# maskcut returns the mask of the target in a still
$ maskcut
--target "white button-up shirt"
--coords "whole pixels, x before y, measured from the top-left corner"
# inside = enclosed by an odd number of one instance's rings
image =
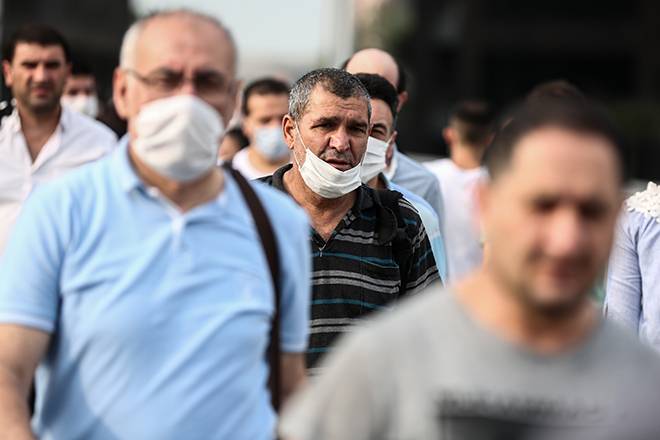
[[[116,136],[111,130],[95,120],[63,107],[58,125],[33,163],[22,130],[20,118],[17,110],[3,119],[0,129],[0,254],[2,254],[7,239],[24,202],[34,188],[38,185],[51,180],[78,166],[97,159],[112,150],[116,143]]]

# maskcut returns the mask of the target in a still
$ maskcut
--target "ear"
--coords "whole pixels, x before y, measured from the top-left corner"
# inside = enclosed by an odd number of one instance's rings
[[[398,131],[396,130],[392,133],[388,148],[389,149],[391,148],[393,151],[393,146],[396,142],[398,135]]]
[[[409,95],[407,91],[404,91],[398,94],[398,103],[397,112],[401,112],[401,109],[408,100],[409,99]]]
[[[456,135],[455,130],[451,127],[445,127],[442,132],[442,135],[444,140],[448,147],[450,147],[455,143],[456,139]]]
[[[250,141],[251,144],[254,139],[254,124],[251,117],[243,115],[243,133],[245,133],[245,135]]]
[[[127,79],[126,75],[121,68],[117,67],[114,72],[113,77],[113,102],[117,113],[122,119],[127,119],[128,115],[127,92]]]
[[[9,87],[11,87],[13,83],[13,77],[11,68],[11,64],[8,60],[4,60],[2,63],[3,73],[5,84]]]
[[[294,149],[297,133],[295,126],[295,122],[291,116],[288,114],[283,117],[282,123],[282,128],[285,140],[290,150]]]
[[[392,135],[392,137],[390,142],[386,150],[385,159],[386,168],[387,166],[388,168],[391,164],[394,152],[394,147],[398,135],[398,131],[395,130]]]

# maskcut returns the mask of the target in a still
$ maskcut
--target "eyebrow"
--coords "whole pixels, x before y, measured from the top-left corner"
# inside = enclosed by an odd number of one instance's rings
[[[313,125],[324,124],[337,124],[341,118],[334,116],[327,117],[323,116],[312,121]]]

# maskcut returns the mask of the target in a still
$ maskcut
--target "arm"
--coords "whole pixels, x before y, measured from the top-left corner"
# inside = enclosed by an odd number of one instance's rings
[[[15,440],[34,439],[30,426],[30,417],[28,405],[28,395],[36,367],[46,350],[50,336],[47,332],[11,324],[0,324],[0,439],[10,439]]]
[[[280,358],[281,366],[281,374],[280,372],[281,381],[282,403],[285,404],[290,396],[294,394],[297,390],[304,386],[306,382],[306,370],[304,353],[282,353]]]
[[[406,223],[415,223],[416,228],[412,229],[412,236],[409,236],[411,249],[409,257],[405,267],[407,271],[404,278],[405,284],[405,295],[415,294],[422,290],[439,278],[439,275],[432,248],[423,223],[417,212],[410,205],[408,201],[404,199],[399,199],[399,207]]]
[[[637,333],[642,309],[642,300],[641,277],[635,237],[630,230],[630,224],[631,216],[625,216],[619,223],[608,269],[605,302],[605,315]]]

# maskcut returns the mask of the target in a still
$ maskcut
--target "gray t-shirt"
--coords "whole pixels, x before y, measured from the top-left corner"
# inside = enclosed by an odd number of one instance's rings
[[[459,439],[463,440],[613,438],[645,438],[640,421],[648,422],[645,412],[659,414],[646,429],[660,433],[660,406],[656,406],[660,395],[660,359],[612,323],[601,321],[582,345],[561,355],[547,356],[537,354],[503,340],[488,331],[470,317],[451,292],[432,290],[407,301],[396,310],[367,324],[345,340],[328,359],[327,368],[285,411],[280,428],[284,438],[297,440],[374,439]]]

